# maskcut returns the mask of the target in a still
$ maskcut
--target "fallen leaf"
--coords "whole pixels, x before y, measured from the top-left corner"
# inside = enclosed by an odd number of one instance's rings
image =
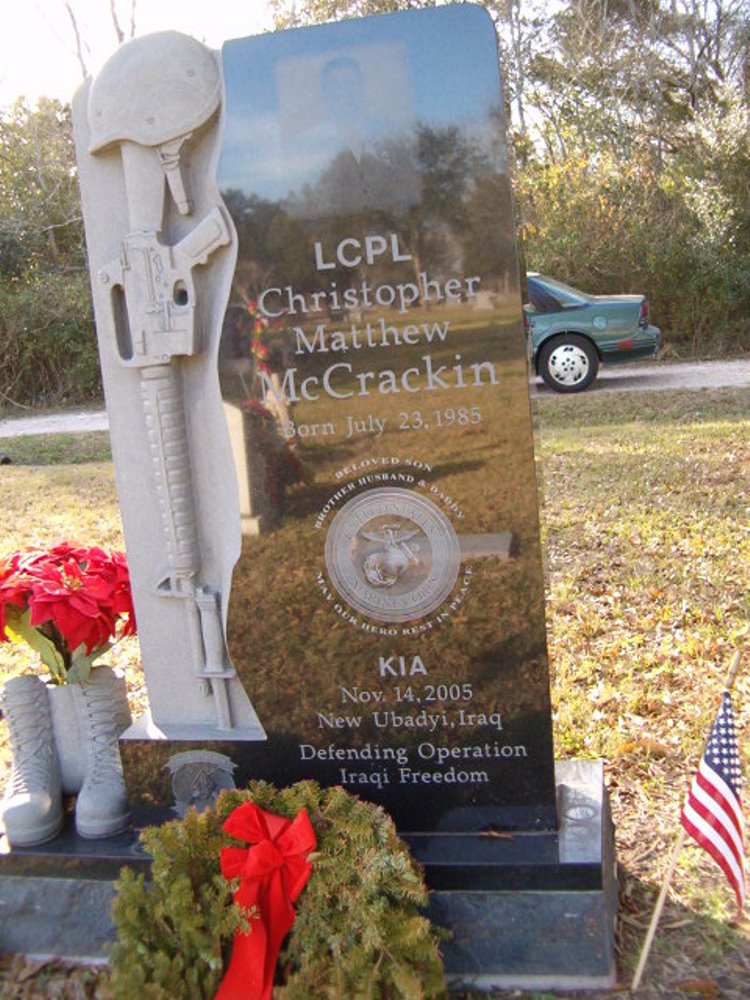
[[[688,993],[694,993],[707,996],[716,996],[718,988],[715,981],[707,979],[688,979],[676,982],[676,988]]]

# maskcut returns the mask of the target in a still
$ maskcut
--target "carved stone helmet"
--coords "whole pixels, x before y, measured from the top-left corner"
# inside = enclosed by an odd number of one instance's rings
[[[137,38],[121,46],[106,63],[92,84],[89,97],[88,115],[91,132],[90,153],[97,153],[113,143],[131,141],[147,147],[159,146],[185,135],[206,122],[218,108],[221,98],[221,79],[216,59],[209,49],[191,37],[171,30]]]

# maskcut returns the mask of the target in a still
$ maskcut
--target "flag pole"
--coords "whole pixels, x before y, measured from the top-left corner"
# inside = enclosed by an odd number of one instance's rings
[[[678,859],[688,833],[682,825],[675,842],[668,869],[661,888],[639,959],[631,985],[631,991],[638,990],[644,969],[647,962]],[[737,676],[742,658],[742,652],[739,648],[734,654],[723,688],[724,693],[730,691]]]

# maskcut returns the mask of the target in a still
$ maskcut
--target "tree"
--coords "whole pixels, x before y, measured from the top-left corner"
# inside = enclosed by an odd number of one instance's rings
[[[295,0],[269,0],[274,16],[274,22],[277,29],[317,24],[344,19],[405,10],[422,8],[436,5],[436,0],[304,0],[300,3]]]
[[[42,99],[34,110],[23,101],[17,101],[9,111],[0,114],[0,274],[17,277],[22,271],[37,270],[81,269],[84,265],[82,220],[75,171],[75,162],[69,109],[57,101]]]
[[[125,6],[128,14],[124,15],[118,9],[117,0],[109,0],[109,8],[110,18],[115,36],[118,45],[134,37],[136,32],[136,0],[126,0]],[[82,79],[85,80],[90,74],[90,68],[88,60],[90,53],[90,49],[82,32],[73,0],[61,0],[68,16],[75,43],[76,55],[81,71]],[[124,17],[127,21],[127,27],[123,27]]]
[[[0,397],[15,403],[82,401],[100,393],[97,361],[69,109],[56,101],[42,99],[34,109],[20,100],[9,111],[0,113]]]

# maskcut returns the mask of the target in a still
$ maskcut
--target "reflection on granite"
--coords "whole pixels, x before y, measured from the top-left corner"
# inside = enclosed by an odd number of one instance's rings
[[[138,829],[133,827],[113,837],[95,840],[82,837],[76,833],[73,817],[68,816],[62,832],[56,838],[45,843],[27,847],[11,847],[5,837],[0,837],[0,876],[43,876],[65,878],[114,879],[124,865],[146,873],[149,868],[149,861],[138,841]]]

